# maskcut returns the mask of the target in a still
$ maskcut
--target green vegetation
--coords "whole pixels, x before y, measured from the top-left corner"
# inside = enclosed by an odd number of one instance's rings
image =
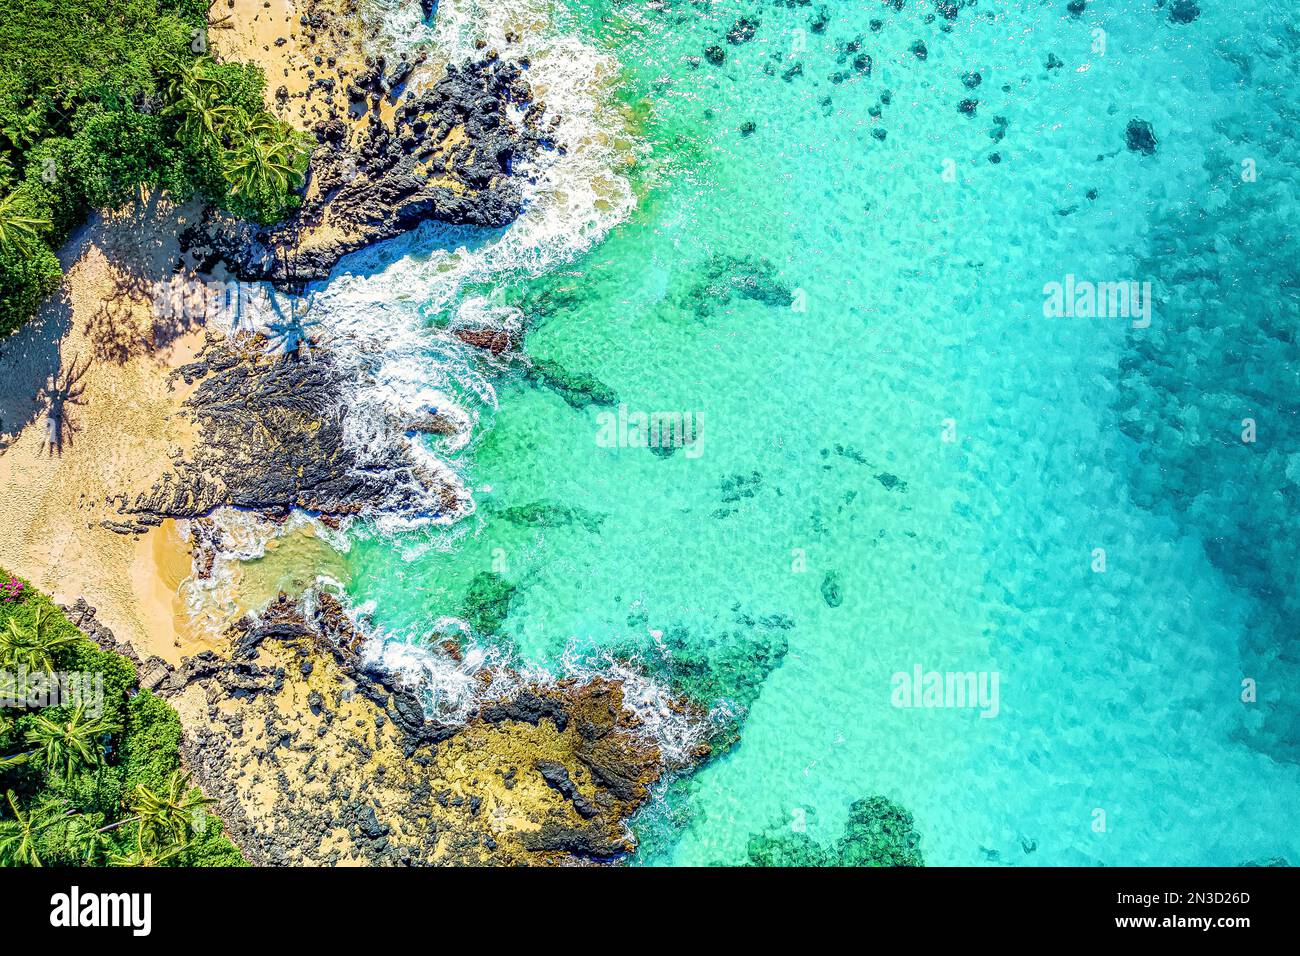
[[[244,218],[266,224],[284,218],[301,202],[296,193],[306,168],[310,148],[306,136],[274,118],[264,107],[265,77],[257,66],[216,63],[206,55],[206,4],[197,0],[0,0],[0,338],[20,326],[58,285],[61,271],[54,252],[92,209],[118,207],[146,189],[160,189],[181,201],[194,195]]]
[[[15,675],[25,671],[33,688],[37,676],[80,671],[83,682],[103,681],[102,714],[92,691],[74,703],[36,708],[0,707],[0,865],[127,865],[219,866],[244,865],[237,849],[223,835],[220,821],[203,810],[210,803],[179,768],[180,720],[163,699],[138,688],[134,665],[128,659],[102,650],[85,638],[48,598],[0,570],[10,587],[0,587],[0,671],[6,674],[0,702],[15,702]]]

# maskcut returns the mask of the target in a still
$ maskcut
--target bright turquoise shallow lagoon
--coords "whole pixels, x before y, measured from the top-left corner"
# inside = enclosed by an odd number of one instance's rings
[[[400,538],[363,535],[351,550],[352,596],[396,632],[417,633],[458,606],[473,575],[497,567],[519,590],[502,631],[522,659],[544,665],[676,631],[701,647],[725,631],[757,643],[784,636],[789,654],[764,680],[735,749],[671,790],[637,821],[646,864],[740,863],[750,834],[803,821],[814,839],[836,839],[852,800],[883,793],[913,812],[927,862],[941,864],[1231,864],[1279,856],[1300,862],[1300,741],[1296,741],[1295,564],[1237,573],[1264,544],[1249,520],[1225,539],[1214,489],[1236,483],[1282,538],[1295,534],[1295,484],[1263,488],[1237,454],[1296,455],[1296,374],[1280,370],[1295,339],[1252,335],[1258,322],[1294,320],[1300,280],[1234,248],[1245,234],[1263,249],[1295,249],[1300,40],[1289,3],[1202,0],[1196,21],[1177,25],[1150,0],[1095,2],[1073,17],[1063,1],[979,0],[948,21],[933,4],[721,2],[567,0],[562,26],[618,57],[621,99],[648,149],[631,176],[639,197],[633,215],[582,257],[535,276],[507,275],[503,297],[531,319],[527,352],[597,377],[634,411],[690,411],[703,417],[698,455],[597,446],[599,407],[577,408],[509,371],[460,464],[479,508],[450,546],[421,550]],[[1248,353],[1190,394],[1244,395],[1185,410],[1161,436],[1166,450],[1198,431],[1224,435],[1212,475],[1150,462],[1120,421],[1169,414],[1156,398],[1235,344]],[[1151,329],[1132,329],[1127,319],[1044,318],[1043,285],[1071,274],[1094,281],[1151,280],[1157,297]],[[892,707],[891,674],[924,670],[998,672],[999,712]],[[500,515],[539,501],[583,510],[589,518],[539,528]],[[1131,118],[1149,121],[1159,143],[1153,156],[1125,148]],[[724,36],[740,16],[760,21],[752,41],[732,45]],[[1257,448],[1238,441],[1243,417],[1261,422]],[[831,607],[822,590],[832,572],[843,600]],[[1241,702],[1244,677],[1259,681],[1256,703]],[[714,43],[726,50],[722,66],[702,57]],[[1241,180],[1245,158],[1256,160],[1257,181]],[[1095,548],[1106,549],[1106,572],[1093,571]]]

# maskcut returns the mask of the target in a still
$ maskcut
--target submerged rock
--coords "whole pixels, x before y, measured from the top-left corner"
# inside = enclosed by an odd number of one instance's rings
[[[488,571],[477,574],[471,581],[462,603],[462,616],[477,636],[488,636],[498,634],[508,615],[511,602],[518,589],[497,572]]]
[[[824,601],[829,607],[834,608],[841,606],[843,599],[843,592],[838,572],[834,571],[828,571],[821,582],[820,590]]]
[[[1134,118],[1129,121],[1126,128],[1125,136],[1127,148],[1131,151],[1140,152],[1146,155],[1153,155],[1156,150],[1157,142],[1150,123],[1139,119]]]
[[[775,264],[765,258],[757,256],[716,254],[705,260],[689,278],[689,283],[679,297],[682,308],[704,319],[737,297],[752,300],[774,307],[789,307],[793,302],[793,292],[778,280]]]
[[[590,373],[569,371],[553,360],[534,358],[525,369],[525,375],[530,381],[557,392],[571,408],[582,409],[591,405],[606,406],[616,406],[619,400],[617,394]]]
[[[747,865],[766,867],[776,866],[867,867],[924,866],[924,860],[920,848],[921,836],[915,828],[912,815],[902,807],[882,796],[874,796],[853,802],[842,836],[832,845],[824,846],[803,832],[788,832],[788,825],[750,836],[746,849]]]
[[[1195,0],[1174,0],[1170,7],[1169,20],[1174,23],[1185,24],[1195,21],[1200,16],[1200,9]]]
[[[742,17],[737,20],[727,33],[727,40],[734,45],[746,43],[753,39],[760,25],[760,21],[752,18]]]
[[[547,501],[538,501],[526,505],[510,507],[498,513],[505,520],[520,526],[543,528],[565,527],[577,524],[592,534],[598,532],[605,519],[605,515],[580,508]]]

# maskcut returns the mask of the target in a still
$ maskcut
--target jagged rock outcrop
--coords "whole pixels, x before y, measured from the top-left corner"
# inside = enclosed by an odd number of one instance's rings
[[[356,651],[359,636],[336,601],[323,593],[302,604],[282,597],[262,614],[232,626],[228,656],[207,651],[171,671],[156,687],[179,710],[185,729],[183,756],[247,858],[257,864],[395,864],[555,865],[618,861],[636,846],[625,822],[665,774],[683,767],[664,754],[633,711],[625,705],[621,681],[599,678],[527,686],[486,673],[479,676],[483,702],[463,721],[448,725],[427,719],[414,692],[363,661]],[[704,714],[681,700],[673,705],[704,724]],[[707,758],[710,748],[700,742],[692,758]],[[507,685],[493,698],[494,680]]]
[[[196,426],[198,438],[189,454],[177,461],[149,491],[119,505],[119,511],[132,520],[110,526],[128,532],[167,518],[203,518],[224,505],[281,517],[298,508],[331,519],[371,512],[410,516],[453,516],[466,506],[449,479],[432,473],[413,458],[409,444],[396,428],[378,432],[362,451],[346,434],[350,372],[339,366],[327,351],[316,349],[311,360],[289,360],[266,350],[265,343],[254,337],[237,341],[212,337],[198,360],[177,370],[176,377],[196,389],[182,406]]]
[[[427,220],[495,227],[511,223],[523,209],[520,164],[540,148],[552,146],[541,126],[543,106],[533,102],[522,64],[488,53],[481,61],[449,66],[441,79],[421,92],[402,91],[415,65],[405,60],[389,65],[382,58],[370,61],[366,70],[350,80],[346,91],[354,114],[367,117],[355,126],[336,116],[317,123],[312,132],[318,142],[310,160],[302,207],[289,221],[263,228],[213,211],[182,236],[182,242],[205,271],[221,260],[238,279],[269,281],[294,290],[308,282],[325,278],[344,255],[399,235]],[[381,102],[398,100],[387,119],[379,109]]]

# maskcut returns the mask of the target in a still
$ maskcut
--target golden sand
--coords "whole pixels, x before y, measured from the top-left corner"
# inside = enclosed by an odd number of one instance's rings
[[[176,206],[152,196],[111,215],[94,215],[60,253],[66,274],[61,288],[29,325],[0,344],[0,406],[5,412],[6,443],[0,456],[0,563],[27,577],[62,602],[85,596],[119,637],[133,642],[141,653],[177,659],[175,592],[166,590],[187,560],[169,528],[158,529],[138,539],[111,531],[100,522],[118,520],[115,500],[142,492],[161,476],[170,456],[186,449],[193,438],[187,418],[174,414],[185,395],[171,384],[169,370],[195,356],[203,341],[202,317],[177,313],[157,288],[170,279],[179,257],[176,234],[199,213],[196,205]],[[52,432],[48,420],[51,385],[66,393],[61,425]]]

